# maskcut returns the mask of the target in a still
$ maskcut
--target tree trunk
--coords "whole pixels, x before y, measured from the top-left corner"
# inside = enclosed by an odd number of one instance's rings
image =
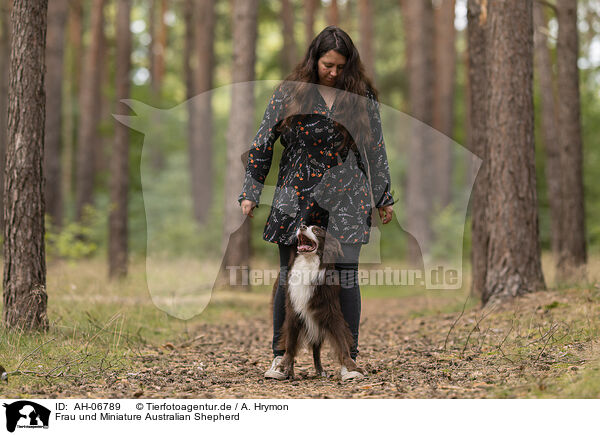
[[[101,92],[100,85],[102,68],[100,67],[101,45],[104,24],[103,11],[105,0],[93,0],[91,14],[91,39],[81,77],[79,125],[77,157],[76,214],[76,221],[82,221],[85,206],[93,204],[93,193],[95,173],[94,168],[97,147],[99,143],[98,122],[100,115],[100,106]]]
[[[117,123],[115,127],[115,138],[114,147],[111,158],[111,181],[110,185],[111,197],[111,203],[109,221],[109,276],[113,278],[126,276],[128,268],[128,231],[127,218],[129,163],[129,128],[123,124]],[[130,91],[129,76],[131,61],[131,37],[130,26],[131,4],[129,0],[118,0],[116,22],[116,98],[117,104],[116,113],[126,115],[128,111],[119,100],[128,99]]]
[[[360,56],[363,64],[364,64],[368,77],[375,81],[375,54],[374,50],[373,9],[373,3],[369,0],[359,0],[358,6],[360,19],[359,22],[360,46]]]
[[[533,19],[532,0],[511,0],[503,2],[489,2],[488,7],[489,30],[487,44],[489,52],[487,73],[489,93],[487,119],[489,158],[488,203],[486,209],[487,230],[489,237],[486,280],[482,298],[484,304],[496,300],[511,298],[545,288],[541,267],[540,254],[535,171],[535,155],[533,130]]]
[[[12,0],[1,0],[0,4],[2,9],[0,12],[1,25],[0,54],[0,149],[0,192],[4,192],[4,174],[7,145],[7,118],[8,86],[8,80],[10,64],[10,37],[11,33],[10,22],[10,18],[12,6]],[[4,215],[0,211],[0,230],[4,228]],[[3,195],[0,195],[0,210],[4,210]]]
[[[433,127],[444,135],[434,142],[435,150],[433,154],[435,189],[434,201],[441,210],[451,202],[452,171],[452,147],[451,139],[453,135],[454,119],[454,113],[453,109],[454,99],[456,60],[454,19],[455,15],[455,0],[439,0],[434,10],[435,35],[434,52],[434,75],[435,79],[433,105]]]
[[[105,87],[109,86],[111,79],[110,65],[108,61],[111,43],[114,48],[114,41],[109,41],[106,36],[102,31],[100,42],[100,49],[99,64],[101,69],[99,86],[100,92],[100,99],[98,103],[100,107],[98,113],[97,124],[99,127],[103,120],[110,119],[114,106],[112,98],[102,91]],[[98,134],[98,143],[95,152],[95,159],[94,174],[100,174],[96,181],[103,181],[105,177],[101,176],[109,171],[109,153],[112,146],[112,139],[106,136]]]
[[[154,49],[155,51],[155,44],[157,36],[156,27],[156,7],[158,0],[149,0],[150,5],[149,6],[148,29],[148,33],[150,37],[150,45],[148,51],[148,61],[150,76],[150,84],[153,88],[155,79],[157,74],[155,70],[156,67]]]
[[[153,29],[156,31],[155,35],[156,37],[152,39],[152,55],[153,63],[152,70],[153,74],[151,77],[152,88],[155,96],[159,97],[161,93],[162,83],[165,71],[165,55],[167,39],[167,27],[165,21],[165,16],[167,9],[166,0],[156,0],[160,2],[160,6],[158,16],[158,27]],[[155,19],[153,15],[150,19]],[[153,8],[155,3],[153,1]]]
[[[81,70],[80,72],[82,37],[82,22],[83,8],[81,0],[69,0],[68,34],[67,55],[68,59],[67,76],[64,85],[68,88],[67,97],[64,102],[66,115],[64,119],[64,143],[62,157],[62,183],[63,187],[62,192],[70,199],[75,196],[73,175],[75,170],[75,146],[78,130],[75,126],[79,125],[78,118],[78,99],[80,87]]]
[[[487,73],[487,41],[488,23],[487,4],[486,0],[468,0],[468,27],[467,31],[468,43],[468,78],[469,84],[468,95],[469,119],[468,142],[470,151],[483,160],[474,183],[471,198],[472,240],[471,255],[472,275],[471,295],[480,296],[483,292],[486,279],[487,266],[488,234],[486,226],[486,215],[489,165],[489,148],[487,142],[487,106],[488,96]]]
[[[558,140],[558,119],[556,109],[555,87],[552,68],[552,63],[546,37],[547,27],[547,21],[543,6],[537,2],[534,2],[534,24],[535,30],[534,37],[535,55],[541,102],[541,131],[542,139],[545,149],[545,171],[547,186],[547,191],[550,208],[551,228],[551,244],[555,260],[559,259],[560,251],[561,229],[560,224],[562,220],[560,216],[562,204],[561,174],[560,151]]]
[[[410,115],[422,122],[413,122],[410,136],[409,155],[410,163],[407,170],[407,192],[406,196],[407,230],[417,239],[408,241],[408,260],[415,265],[420,264],[421,254],[425,256],[430,252],[432,235],[430,217],[432,212],[431,189],[432,172],[431,135],[433,92],[434,85],[432,56],[433,50],[433,14],[431,1],[401,0],[406,38],[407,64],[409,89],[409,99]]]
[[[337,2],[337,0],[331,0],[328,13],[328,25],[333,25],[338,26],[339,24],[339,10]]]
[[[47,7],[47,0],[22,0],[15,2],[11,16],[12,33],[10,74],[8,96],[8,144],[7,148],[4,198],[5,204],[4,215],[6,224],[4,230],[4,308],[3,317],[5,325],[11,328],[48,329],[44,233],[44,182],[43,171],[45,104],[44,80]]]
[[[290,0],[282,0],[281,3],[281,13],[280,13],[283,26],[283,36],[284,42],[282,56],[284,75],[285,76],[290,73],[298,61],[298,54],[294,34],[294,20],[295,14],[293,5]]]
[[[317,8],[320,2],[319,0],[304,0],[304,16],[305,38],[305,46],[308,47],[313,39],[315,35],[314,34],[314,28],[315,16]]]
[[[216,17],[214,0],[206,0],[197,7],[196,20],[196,53],[199,61],[195,76],[194,86],[196,95],[194,99],[196,115],[194,119],[196,125],[194,129],[198,133],[190,143],[192,152],[190,160],[192,168],[194,204],[195,216],[199,223],[203,223],[207,221],[212,201],[213,185],[213,123],[212,96],[214,64],[214,48]]]
[[[227,171],[225,183],[225,192],[226,204],[225,217],[241,212],[236,200],[240,188],[243,184],[244,168],[241,164],[240,158],[246,151],[252,136],[254,103],[254,90],[251,82],[233,88],[232,95],[230,118],[227,134]],[[233,41],[233,83],[254,81],[255,55],[257,33],[257,14],[258,0],[234,0]],[[226,236],[223,245],[227,247],[223,262],[223,271],[228,266],[247,266],[249,262],[250,250],[250,219],[247,217],[239,229],[230,227],[229,220],[225,218],[225,234],[231,234],[228,246]]]
[[[47,69],[46,76],[46,97],[48,101],[46,119],[44,166],[46,181],[46,209],[52,223],[55,227],[60,228],[62,221],[62,204],[61,163],[62,131],[62,95],[63,73],[64,45],[65,26],[68,9],[68,0],[52,0],[48,6],[48,25],[46,47],[47,47],[46,64]]]
[[[165,62],[167,39],[167,27],[165,21],[165,17],[167,10],[167,5],[166,0],[152,0],[150,11],[150,24],[151,46],[149,52],[151,88],[153,97],[155,104],[160,105],[160,101],[162,90],[162,85],[165,72]],[[160,172],[166,165],[166,159],[162,149],[155,147],[150,150],[150,158],[153,169]],[[159,120],[151,119],[152,124]]]
[[[185,0],[183,4],[183,15],[185,28],[184,39],[184,51],[183,55],[184,63],[184,76],[186,88],[186,98],[189,100],[193,98],[196,94],[194,82],[194,72],[199,66],[199,62],[194,63],[193,59],[195,43],[195,37],[194,4],[195,6],[194,0]],[[188,126],[192,126],[193,124],[192,120],[195,119],[190,112]],[[191,104],[188,108],[189,112],[192,110]],[[190,141],[192,136],[190,134]]]
[[[560,147],[560,157],[562,170],[560,173],[563,196],[562,196],[560,253],[557,266],[557,275],[559,280],[566,281],[571,279],[578,280],[584,275],[583,269],[587,260],[585,234],[583,183],[582,178],[582,142],[580,108],[578,57],[577,0],[558,0],[557,7],[559,30],[557,43],[558,83],[558,114],[559,122],[558,135]]]

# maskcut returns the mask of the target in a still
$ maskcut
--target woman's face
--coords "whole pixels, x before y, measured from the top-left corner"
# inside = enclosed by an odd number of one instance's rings
[[[341,73],[346,63],[346,57],[334,50],[330,50],[318,59],[318,68],[319,84],[327,86],[334,86],[338,77]]]

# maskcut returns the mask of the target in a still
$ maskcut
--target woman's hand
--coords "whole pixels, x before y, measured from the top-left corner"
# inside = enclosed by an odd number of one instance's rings
[[[249,200],[245,199],[241,201],[242,214],[247,215],[251,218],[253,218],[253,209],[257,206],[256,202]]]
[[[393,205],[388,205],[380,208],[378,208],[379,215],[383,224],[386,224],[390,222],[392,218],[393,210]]]

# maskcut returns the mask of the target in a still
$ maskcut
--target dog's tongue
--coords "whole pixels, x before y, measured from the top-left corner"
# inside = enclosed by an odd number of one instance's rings
[[[298,251],[308,251],[312,249],[312,246],[308,244],[303,244],[298,246]]]

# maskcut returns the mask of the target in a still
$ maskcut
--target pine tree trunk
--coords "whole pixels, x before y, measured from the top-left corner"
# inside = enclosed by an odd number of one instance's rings
[[[81,76],[79,126],[77,150],[76,221],[82,221],[85,206],[93,204],[93,190],[94,186],[96,149],[99,143],[98,122],[100,115],[100,107],[101,91],[100,86],[102,69],[100,64],[102,39],[104,22],[103,11],[105,0],[93,0],[91,14],[91,39]]]
[[[375,54],[374,50],[373,5],[370,0],[359,0],[358,7],[360,19],[359,22],[360,48],[360,55],[362,62],[365,67],[368,77],[375,81]]]
[[[469,121],[468,140],[470,151],[483,160],[474,183],[471,198],[472,240],[471,254],[472,276],[471,295],[480,296],[483,292],[486,279],[487,265],[488,235],[486,225],[486,216],[488,181],[489,161],[487,138],[487,104],[488,98],[487,71],[487,47],[488,18],[486,2],[481,0],[468,0],[468,27],[467,31],[468,43]]]
[[[150,46],[148,52],[148,61],[150,76],[150,83],[153,88],[154,85],[154,81],[157,75],[156,71],[155,54],[154,54],[157,35],[156,28],[156,7],[159,0],[149,0],[148,33],[150,37]]]
[[[558,260],[560,253],[561,228],[560,224],[562,220],[560,215],[562,204],[560,150],[557,127],[556,94],[551,59],[546,37],[547,21],[543,6],[537,2],[534,2],[534,24],[535,30],[534,37],[535,55],[541,100],[541,133],[545,151],[545,171],[547,186],[547,191],[550,208],[551,232],[551,241],[552,249],[555,259]]]
[[[45,144],[44,165],[46,181],[46,209],[52,223],[55,227],[60,228],[62,221],[62,203],[61,162],[62,134],[62,93],[65,25],[68,9],[68,0],[52,0],[48,6],[48,18],[46,68],[46,96],[48,103],[46,117]]]
[[[240,157],[246,152],[253,133],[254,90],[251,83],[233,87],[230,117],[227,135],[227,172],[225,182],[225,217],[242,212],[237,202],[240,187],[243,183],[244,169],[241,164]],[[255,55],[257,33],[257,14],[258,0],[234,0],[233,41],[233,83],[254,81]],[[250,247],[250,220],[248,217],[238,229],[230,227],[230,220],[225,219],[225,234],[231,234],[228,241],[226,236],[222,242],[227,248],[225,252],[223,263],[223,271],[228,266],[245,266],[249,265]]]
[[[194,77],[194,114],[193,121],[195,134],[190,142],[190,157],[192,180],[192,192],[194,199],[194,212],[197,220],[201,225],[207,221],[212,204],[213,186],[213,125],[212,94],[214,70],[214,48],[216,17],[214,0],[207,0],[200,3],[197,7],[195,18],[196,25],[195,50],[198,60],[198,65]]]
[[[155,95],[160,96],[162,87],[162,83],[165,71],[165,57],[167,38],[167,29],[165,21],[165,16],[167,9],[166,0],[157,0],[160,6],[158,13],[158,26],[154,28],[158,32],[154,33],[156,37],[152,39],[152,57],[153,63],[152,70],[153,74],[151,78],[152,88]],[[153,8],[155,4],[153,1]]]
[[[489,156],[488,203],[486,209],[486,217],[489,240],[487,252],[487,270],[482,302],[513,298],[520,295],[545,288],[541,267],[538,224],[533,126],[533,0],[511,0],[503,2],[488,2],[489,32],[487,42],[488,54],[487,82],[489,89],[487,123]]]
[[[129,177],[129,128],[123,124],[118,123],[115,127],[115,140],[111,160],[111,181],[110,185],[111,197],[111,203],[109,221],[109,276],[114,278],[127,276],[128,264],[128,236],[127,213]],[[130,91],[129,76],[131,61],[131,37],[130,26],[131,4],[129,0],[118,0],[116,21],[116,98],[117,104],[116,113],[126,115],[128,111],[120,101],[129,98]]]
[[[4,192],[4,178],[7,143],[7,115],[8,89],[8,80],[10,64],[10,37],[11,33],[10,22],[10,18],[12,6],[12,0],[1,0],[0,4],[1,8],[0,13],[1,25],[0,50],[0,192]],[[0,211],[0,230],[4,228],[4,215]],[[4,209],[3,195],[0,195],[0,210]]]
[[[185,11],[186,35],[185,44],[184,67],[186,78],[186,87],[188,103],[188,134],[191,188],[195,218],[199,224],[206,223],[212,202],[213,172],[212,158],[213,154],[213,131],[212,94],[214,62],[214,31],[216,18],[214,8],[214,0],[209,0],[198,3],[189,0],[184,3]],[[199,61],[194,69],[190,61],[195,57]]]
[[[560,147],[562,197],[560,253],[557,266],[557,275],[559,280],[566,281],[571,279],[578,280],[584,275],[584,267],[587,260],[585,233],[583,185],[581,120],[580,113],[579,75],[577,63],[578,57],[577,0],[558,0],[557,7],[559,30],[557,43],[558,85],[558,114],[559,122],[558,135]]]
[[[298,61],[298,54],[294,34],[294,7],[290,0],[282,0],[281,3],[281,13],[280,13],[283,26],[283,36],[284,42],[282,56],[284,76],[290,73]]]
[[[165,16],[168,10],[166,0],[152,0],[150,10],[150,27],[151,43],[150,56],[151,87],[153,99],[158,106],[162,95],[162,88],[165,71],[165,62],[167,39],[167,27],[165,21]],[[150,151],[150,158],[153,169],[160,172],[166,165],[166,158],[161,148],[157,147],[153,147]],[[159,120],[151,119],[152,124]]]
[[[68,88],[67,97],[64,102],[66,115],[64,119],[64,143],[62,157],[62,183],[63,187],[62,191],[70,203],[75,194],[74,187],[75,157],[76,155],[75,146],[78,130],[75,126],[79,125],[78,120],[78,98],[80,87],[79,81],[81,77],[80,66],[82,39],[82,22],[83,8],[81,0],[69,0],[68,34],[67,55],[68,60],[67,75],[64,85]]]
[[[431,131],[434,81],[433,74],[433,12],[431,2],[405,0],[401,1],[406,37],[407,65],[408,74],[410,115],[422,122],[413,122],[411,126],[409,151],[408,156],[410,163],[407,170],[406,214],[407,230],[417,239],[408,241],[408,261],[417,266],[420,262],[421,256],[429,255],[432,236],[430,221],[432,210],[431,192],[433,175],[431,148],[432,133]]]
[[[111,77],[110,65],[108,61],[110,48],[109,45],[110,41],[107,40],[107,36],[102,31],[100,42],[100,54],[99,58],[100,72],[100,80],[99,84],[100,94],[98,117],[96,122],[99,127],[103,120],[112,119],[113,107],[113,101],[106,93],[101,91],[109,84]],[[112,146],[112,139],[106,136],[98,134],[98,143],[95,152],[95,163],[94,170],[95,174],[105,174],[109,172],[109,153]],[[105,177],[99,177],[101,181]]]
[[[319,0],[304,0],[304,17],[305,39],[305,45],[307,48],[314,37],[314,28],[315,16],[317,8],[320,2]]]
[[[45,99],[44,82],[47,0],[23,0],[15,2],[11,16],[12,37],[11,42],[11,59],[8,98],[8,144],[7,148],[4,197],[5,202],[4,255],[4,304],[3,321],[8,328],[48,329],[44,232],[44,215],[45,211],[43,166],[45,111]]]
[[[334,25],[338,26],[339,24],[339,10],[337,2],[337,0],[331,0],[328,13],[328,25]]]
[[[186,98],[189,100],[195,96],[196,92],[194,84],[194,72],[198,66],[198,62],[194,63],[193,57],[195,44],[195,32],[194,9],[195,4],[193,0],[184,0],[182,13],[183,15],[185,28],[184,39],[184,51],[183,55],[184,65],[184,76],[186,88]],[[190,120],[188,126],[193,125],[192,121],[194,118],[191,112],[189,114]],[[188,109],[192,111],[191,104]]]
[[[435,183],[435,191],[434,200],[439,208],[443,208],[450,204],[451,199],[452,173],[452,152],[453,146],[451,140],[453,135],[454,119],[454,113],[453,109],[454,99],[456,60],[454,18],[455,20],[455,0],[440,0],[434,10],[435,35],[434,52],[434,74],[435,80],[433,104],[433,127],[444,135],[435,142],[433,156]]]

